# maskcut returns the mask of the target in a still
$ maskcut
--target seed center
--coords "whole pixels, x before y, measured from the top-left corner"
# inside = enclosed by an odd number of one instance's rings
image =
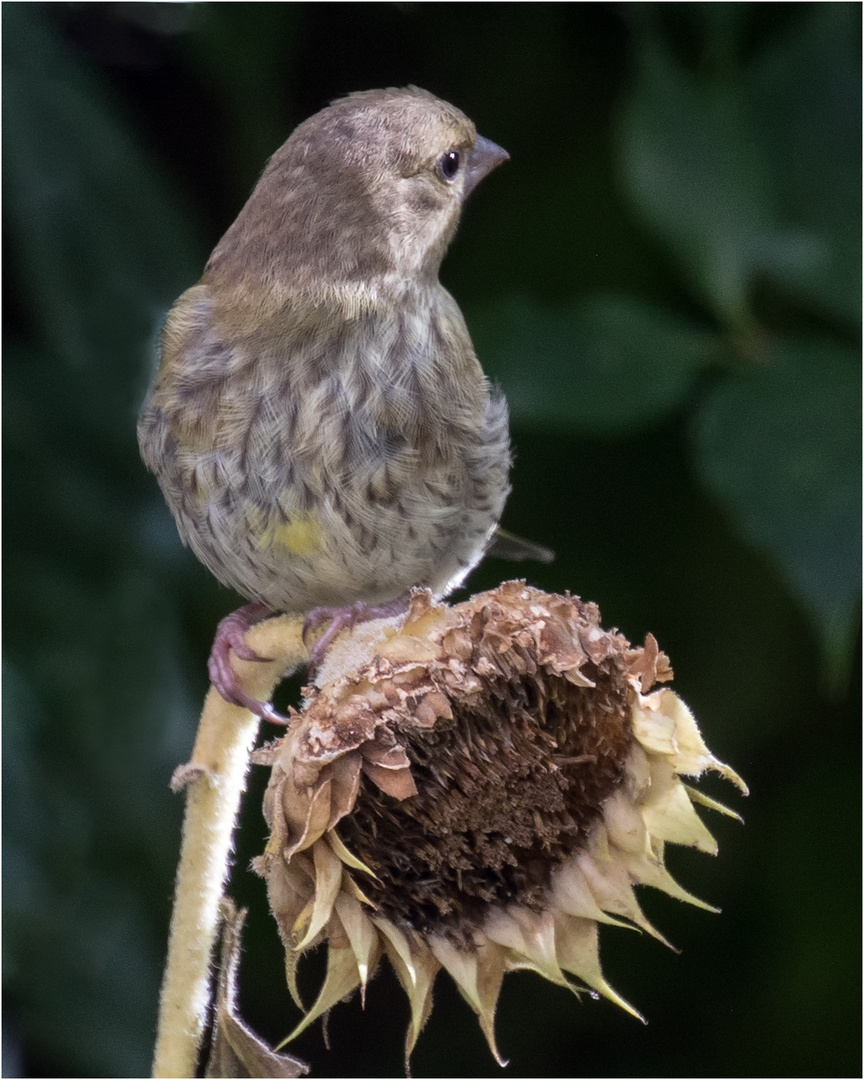
[[[626,714],[626,685],[617,655],[582,670],[597,685],[587,689],[539,670],[529,677],[503,679],[483,696],[483,711],[452,701],[453,719],[437,721],[433,730],[414,727],[401,732],[419,794],[399,802],[364,778],[353,813],[340,826],[347,843],[375,873],[380,881],[363,880],[364,890],[388,919],[423,932],[444,933],[459,942],[471,941],[471,929],[481,923],[489,906],[518,903],[541,911],[553,869],[584,843],[605,799],[620,781],[632,737]]]

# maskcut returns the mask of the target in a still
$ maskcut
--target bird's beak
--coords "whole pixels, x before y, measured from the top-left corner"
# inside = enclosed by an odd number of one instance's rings
[[[463,191],[463,199],[467,197],[480,182],[486,176],[499,165],[509,159],[509,154],[502,148],[490,140],[478,135],[466,166],[466,176]]]

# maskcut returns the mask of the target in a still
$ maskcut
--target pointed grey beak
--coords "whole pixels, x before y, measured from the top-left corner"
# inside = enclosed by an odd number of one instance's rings
[[[486,175],[505,161],[509,160],[509,154],[499,146],[490,140],[478,135],[466,166],[466,176],[463,191],[463,199],[467,197]]]

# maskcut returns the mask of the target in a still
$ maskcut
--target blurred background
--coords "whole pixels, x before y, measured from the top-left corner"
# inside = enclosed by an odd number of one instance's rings
[[[608,980],[650,1020],[646,1028],[607,1002],[582,1001],[526,972],[507,977],[498,1014],[499,1044],[514,1076],[860,1076],[861,144],[860,6],[856,4],[9,3],[3,4],[4,337],[4,1076],[144,1076],[149,1068],[182,810],[167,781],[190,751],[216,622],[239,603],[183,550],[155,482],[139,461],[134,430],[161,318],[236,215],[270,154],[300,121],[346,91],[415,83],[458,105],[513,158],[472,199],[441,276],[463,308],[484,367],[508,394],[517,457],[505,526],[557,550],[552,566],[486,562],[468,582],[473,592],[512,576],[598,602],[605,622],[638,642],[651,630],[674,663],[677,690],[694,710],[711,749],[749,781],[749,801],[711,779],[705,789],[742,812],[747,826],[711,814],[720,857],[670,851],[674,876],[724,913],[716,916],[644,890],[645,912],[682,952],[618,929],[603,929],[601,951]],[[255,1030],[277,1042],[296,1022],[261,884],[247,869],[265,840],[259,773],[252,776],[230,891],[249,908],[240,1005]],[[408,1007],[391,972],[382,968],[366,998],[336,1007],[326,1051],[318,1024],[293,1047],[318,1076],[399,1076]],[[412,1063],[417,1076],[499,1076],[470,1009],[444,977]],[[310,996],[322,969],[315,956],[303,976]]]

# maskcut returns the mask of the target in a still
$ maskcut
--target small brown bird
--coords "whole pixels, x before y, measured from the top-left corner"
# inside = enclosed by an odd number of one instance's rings
[[[358,620],[404,609],[412,586],[426,586],[438,597],[454,589],[490,546],[509,491],[510,451],[506,403],[487,383],[457,304],[438,281],[438,271],[469,192],[509,155],[477,132],[473,123],[455,107],[416,87],[358,93],[335,102],[300,125],[271,158],[247,203],[214,251],[199,282],[176,301],[162,330],[160,366],[140,416],[138,435],[143,460],[158,479],[184,541],[220,581],[254,602],[222,621],[211,653],[210,678],[226,699],[275,720],[273,707],[250,699],[237,684],[230,653],[255,660],[243,639],[250,625],[272,611],[308,613],[308,626],[332,623],[313,655],[315,661],[340,629]],[[511,554],[544,557],[545,550],[510,537]]]

